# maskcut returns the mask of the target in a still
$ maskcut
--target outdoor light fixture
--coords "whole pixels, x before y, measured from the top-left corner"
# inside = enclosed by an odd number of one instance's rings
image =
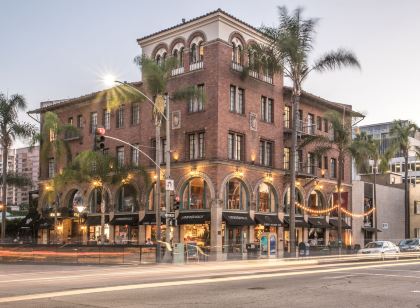
[[[192,167],[191,172],[190,170],[190,175],[193,176],[199,175],[198,174],[197,167]]]
[[[252,164],[256,163],[255,162],[256,157],[255,154],[252,154],[251,157]]]
[[[178,152],[174,152],[173,157],[175,161],[178,161],[179,157],[179,153]]]
[[[79,214],[83,212],[85,210],[85,206],[81,205],[77,206],[76,207],[76,208]]]
[[[267,182],[271,182],[273,181],[273,177],[271,172],[268,172],[267,174],[266,172],[265,179]]]
[[[92,186],[95,187],[95,188],[100,187],[102,186],[102,182],[99,180],[93,180],[92,182]]]
[[[237,167],[235,172],[234,173],[236,177],[242,178],[244,175],[242,170],[238,167]]]

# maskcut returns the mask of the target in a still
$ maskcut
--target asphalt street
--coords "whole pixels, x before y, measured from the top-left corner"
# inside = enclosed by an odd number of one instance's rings
[[[263,260],[181,265],[112,266],[44,265],[0,264],[0,307],[220,307],[389,307],[420,307],[420,259],[345,262],[329,264],[314,264],[314,262],[287,262],[279,260]]]

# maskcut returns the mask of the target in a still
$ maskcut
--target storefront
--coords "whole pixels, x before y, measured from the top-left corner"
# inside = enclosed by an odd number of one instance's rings
[[[296,241],[296,245],[304,240],[303,232],[305,228],[310,228],[310,224],[305,221],[303,216],[295,216],[295,223]],[[290,236],[289,227],[290,221],[290,217],[285,215],[284,220],[284,228],[285,226],[284,235],[284,250],[287,251],[289,250]]]
[[[331,228],[331,225],[329,224],[328,223],[324,217],[309,217],[308,220],[309,225],[310,223],[310,227],[308,231],[308,242],[310,246],[324,246],[327,244],[326,241],[326,234],[327,234],[326,230]]]
[[[101,222],[102,216],[100,215],[89,215],[86,220],[87,230],[87,234],[88,244],[102,244],[101,241]],[[104,243],[109,243],[110,230],[109,225],[109,215],[104,215]]]
[[[259,242],[261,238],[262,233],[266,232],[275,233],[277,234],[277,228],[281,226],[282,224],[277,215],[278,214],[263,214],[257,213],[259,214],[255,214],[255,220],[256,224],[254,234],[254,241]]]
[[[339,221],[337,217],[330,217],[329,219],[329,223],[332,227],[329,232],[329,245],[333,246],[334,247],[338,246],[338,233]],[[346,219],[342,219],[342,223],[341,227],[343,231],[343,241],[344,245],[351,245],[350,237],[349,235],[351,230],[351,226],[344,220]]]
[[[154,244],[156,241],[156,235],[157,231],[156,222],[156,214],[154,213],[146,213],[142,220],[139,223],[139,225],[145,226],[145,236],[144,240],[146,241],[150,239]],[[166,232],[166,220],[164,216],[161,216],[161,237],[162,241],[165,241]]]
[[[114,226],[114,244],[137,244],[139,237],[139,230],[138,226],[139,218],[138,214],[128,214],[124,215],[115,215],[109,223]]]
[[[222,214],[223,221],[222,226],[222,238],[223,252],[228,254],[228,256],[234,258],[242,256],[243,253],[246,252],[245,245],[248,241],[249,235],[249,226],[254,226],[255,224],[254,220],[250,217],[248,212],[225,212],[225,210]]]
[[[202,248],[206,251],[209,251],[210,247],[210,234],[211,216],[210,211],[189,211],[187,212],[180,212],[178,216],[177,220],[180,230],[180,240],[187,244],[196,245]]]

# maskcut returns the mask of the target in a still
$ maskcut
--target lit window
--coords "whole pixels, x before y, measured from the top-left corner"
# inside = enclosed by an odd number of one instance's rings
[[[226,209],[237,210],[246,210],[248,202],[248,194],[246,188],[244,184],[241,180],[235,178],[230,180],[226,183],[225,192],[225,205]]]
[[[291,107],[289,106],[285,106],[284,109],[284,127],[287,128],[291,128]]]

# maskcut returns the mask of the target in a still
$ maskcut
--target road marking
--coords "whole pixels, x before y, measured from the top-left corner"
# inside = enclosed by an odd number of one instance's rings
[[[404,275],[388,274],[372,273],[368,273],[365,272],[361,273],[353,273],[357,275],[368,276],[376,276],[391,277],[408,278],[420,279],[420,276]]]
[[[330,269],[326,269],[307,271],[289,272],[285,273],[257,274],[229,277],[213,278],[196,279],[180,281],[174,281],[150,283],[135,284],[118,286],[107,287],[87,288],[75,290],[62,291],[43,293],[25,295],[6,297],[0,298],[0,303],[4,303],[51,298],[87,294],[109,292],[132,290],[146,289],[163,287],[176,286],[207,284],[212,284],[220,282],[224,282],[259,279],[279,277],[296,276],[300,276],[308,274],[326,273],[333,272],[343,272],[343,268],[334,268]],[[345,270],[350,270],[365,269],[373,267],[379,267],[398,266],[419,264],[419,262],[412,262],[410,263],[387,264],[377,265],[369,265],[349,267]],[[390,275],[394,277],[399,275]],[[371,274],[374,275],[381,275],[379,274]]]
[[[327,277],[320,278],[324,280],[337,279],[347,278],[356,276],[358,275],[343,275],[339,276]]]

